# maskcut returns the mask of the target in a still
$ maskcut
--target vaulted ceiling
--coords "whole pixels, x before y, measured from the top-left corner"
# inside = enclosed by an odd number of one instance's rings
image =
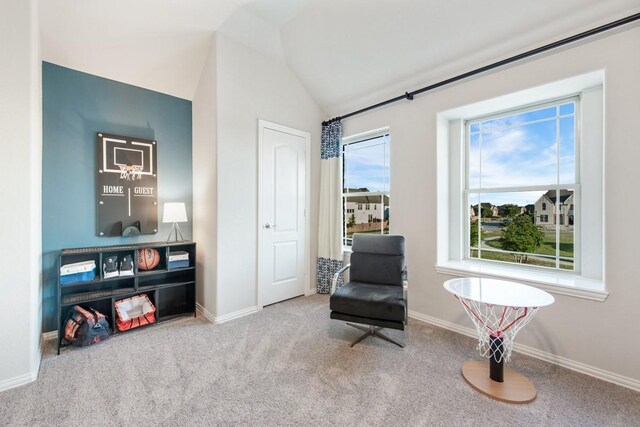
[[[43,60],[131,84],[189,99],[193,97],[214,33],[220,31],[278,60],[285,61],[328,114],[339,114],[455,74],[640,11],[640,0],[538,0],[534,2],[521,0],[142,0],[85,1],[72,0],[40,0],[40,13]]]

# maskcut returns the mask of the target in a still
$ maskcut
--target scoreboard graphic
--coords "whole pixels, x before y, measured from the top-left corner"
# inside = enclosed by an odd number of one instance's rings
[[[131,137],[97,133],[97,166],[96,183],[97,205],[97,235],[105,237],[110,236],[131,236],[158,233],[157,178],[157,141]]]

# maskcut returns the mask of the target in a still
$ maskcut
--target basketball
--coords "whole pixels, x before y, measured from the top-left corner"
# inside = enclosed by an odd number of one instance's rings
[[[138,251],[138,270],[150,270],[155,268],[159,264],[160,260],[160,254],[156,249],[152,248],[145,248]]]

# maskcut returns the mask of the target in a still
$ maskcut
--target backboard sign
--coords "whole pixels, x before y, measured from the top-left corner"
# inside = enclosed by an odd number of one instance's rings
[[[158,233],[157,186],[157,142],[139,138],[97,133],[97,173],[96,177],[97,211],[97,236],[127,236]]]

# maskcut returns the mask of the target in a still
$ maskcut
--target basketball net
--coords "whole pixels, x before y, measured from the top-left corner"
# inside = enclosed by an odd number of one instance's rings
[[[474,323],[479,338],[477,349],[482,356],[488,358],[494,357],[498,363],[504,360],[510,363],[515,337],[519,330],[531,321],[539,307],[510,307],[487,304],[464,298],[456,295],[456,297],[462,304],[465,310]],[[497,338],[501,339],[502,345],[491,344]]]
[[[142,179],[142,172],[143,166],[137,165],[126,165],[118,164],[121,172],[120,179],[126,179],[127,181],[131,181],[137,179]]]

